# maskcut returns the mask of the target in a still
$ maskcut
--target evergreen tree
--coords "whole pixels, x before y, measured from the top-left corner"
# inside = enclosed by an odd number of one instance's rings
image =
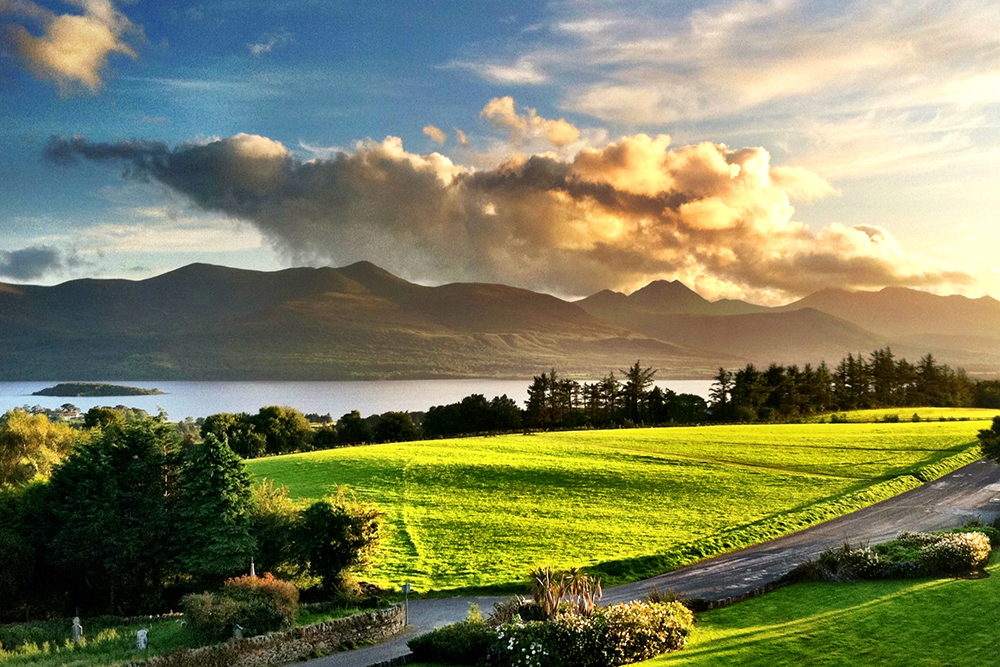
[[[250,478],[241,460],[228,446],[210,433],[203,443],[191,449],[180,475],[180,492],[177,503],[177,535],[179,539],[179,563],[181,571],[193,576],[197,583],[208,586],[220,585],[225,579],[249,568],[254,542],[250,532],[251,496]]]

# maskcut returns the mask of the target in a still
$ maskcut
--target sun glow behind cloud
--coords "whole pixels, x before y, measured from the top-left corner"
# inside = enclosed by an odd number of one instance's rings
[[[815,232],[795,219],[792,202],[837,195],[825,179],[799,167],[772,166],[764,148],[733,149],[713,142],[673,148],[669,136],[632,135],[558,154],[582,133],[567,121],[546,119],[530,108],[520,114],[510,97],[491,100],[481,114],[511,135],[508,156],[488,169],[464,166],[439,153],[423,155],[406,151],[398,138],[363,142],[304,161],[270,138],[244,134],[170,148],[155,142],[92,143],[82,138],[53,138],[47,152],[53,161],[68,165],[80,160],[124,162],[129,177],[157,181],[201,208],[251,223],[271,244],[298,261],[344,263],[371,258],[408,278],[425,281],[473,280],[510,283],[567,295],[585,295],[604,288],[631,289],[657,278],[678,278],[710,296],[742,296],[764,301],[786,299],[826,287],[870,288],[891,285],[937,287],[969,284],[972,277],[905,252],[889,232],[879,226],[833,224]],[[552,150],[526,154],[515,149],[525,141],[547,142]]]

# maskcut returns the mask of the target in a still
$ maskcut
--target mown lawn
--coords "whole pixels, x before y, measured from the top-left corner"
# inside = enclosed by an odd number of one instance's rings
[[[875,665],[882,667],[981,667],[1000,664],[996,618],[1000,610],[1000,558],[994,553],[988,579],[974,580],[944,579],[908,581],[864,582],[849,584],[798,584],[733,606],[699,614],[688,646],[680,652],[641,663],[645,667],[753,667]]]
[[[249,461],[251,474],[288,486],[293,497],[316,500],[346,484],[362,500],[374,501],[387,512],[387,540],[367,579],[394,587],[409,579],[417,591],[508,585],[522,580],[531,568],[544,563],[555,567],[584,566],[605,576],[606,584],[633,580],[717,553],[764,540],[839,515],[918,485],[914,471],[972,446],[982,421],[888,424],[822,424],[707,427],[568,432],[433,441],[349,448]]]

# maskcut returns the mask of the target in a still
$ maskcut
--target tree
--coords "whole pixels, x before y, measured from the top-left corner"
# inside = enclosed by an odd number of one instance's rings
[[[383,414],[374,428],[373,437],[376,442],[392,442],[411,441],[417,439],[418,435],[417,427],[408,413],[391,411]]]
[[[44,414],[32,415],[20,409],[5,413],[0,420],[0,487],[21,485],[37,478],[47,478],[53,466],[67,456],[77,442],[77,433],[66,424],[52,423]]]
[[[300,513],[293,502],[288,496],[288,488],[284,486],[278,487],[270,480],[264,479],[261,483],[253,486],[251,490],[249,521],[249,530],[254,542],[253,558],[258,572],[276,572],[284,565],[296,559],[294,544]]]
[[[70,603],[90,613],[135,613],[159,611],[162,600],[163,581],[170,570],[175,535],[171,525],[170,509],[177,492],[176,478],[179,439],[174,428],[156,418],[107,426],[92,442],[81,445],[61,465],[54,469],[50,483],[44,487],[44,511],[37,521],[45,534],[38,540],[46,549],[41,567],[51,568],[48,575],[59,580],[70,597]]]
[[[257,415],[253,416],[251,420],[257,433],[261,434],[266,439],[266,451],[271,454],[297,451],[308,449],[311,443],[312,429],[308,421],[302,413],[296,409],[284,406],[267,406],[260,409]]]
[[[367,421],[363,419],[358,411],[355,410],[342,416],[337,422],[336,429],[341,442],[350,444],[359,443],[366,443],[371,441],[372,435],[369,427]]]
[[[84,416],[84,425],[88,428],[105,428],[111,425],[121,425],[125,423],[126,419],[125,412],[114,408],[103,406],[94,406],[87,411]]]
[[[218,413],[205,418],[200,431],[202,439],[212,435],[226,443],[235,453],[244,458],[254,458],[262,456],[267,452],[267,439],[263,434],[257,431],[254,418],[245,413]]]
[[[193,576],[196,582],[213,587],[219,585],[227,578],[248,568],[254,545],[250,530],[251,493],[250,478],[241,460],[230,447],[210,433],[203,443],[192,448],[180,473],[180,493],[177,503],[176,533],[179,539],[179,564],[182,571]]]
[[[984,456],[992,460],[996,463],[1000,463],[1000,416],[994,416],[991,429],[983,429],[979,431],[978,436]]]
[[[731,395],[733,387],[733,376],[731,372],[721,366],[713,378],[713,383],[709,394],[713,416],[718,421],[727,421],[733,418],[732,412]]]
[[[321,578],[323,589],[331,593],[343,586],[347,569],[365,564],[378,543],[383,513],[371,505],[348,504],[342,497],[317,502],[309,506],[302,514],[296,542],[300,564],[312,574]]]
[[[627,370],[619,370],[624,376],[625,382],[621,391],[626,417],[636,423],[640,421],[643,415],[643,406],[648,388],[653,384],[653,377],[657,371],[649,367],[642,369],[639,359]]]

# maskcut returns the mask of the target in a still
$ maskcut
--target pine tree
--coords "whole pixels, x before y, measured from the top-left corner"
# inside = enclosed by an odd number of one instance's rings
[[[251,493],[250,478],[241,460],[228,446],[210,433],[204,442],[191,450],[180,476],[180,493],[177,503],[177,536],[179,540],[179,564],[182,572],[192,575],[202,585],[219,585],[224,579],[249,568],[254,542],[250,532]]]

